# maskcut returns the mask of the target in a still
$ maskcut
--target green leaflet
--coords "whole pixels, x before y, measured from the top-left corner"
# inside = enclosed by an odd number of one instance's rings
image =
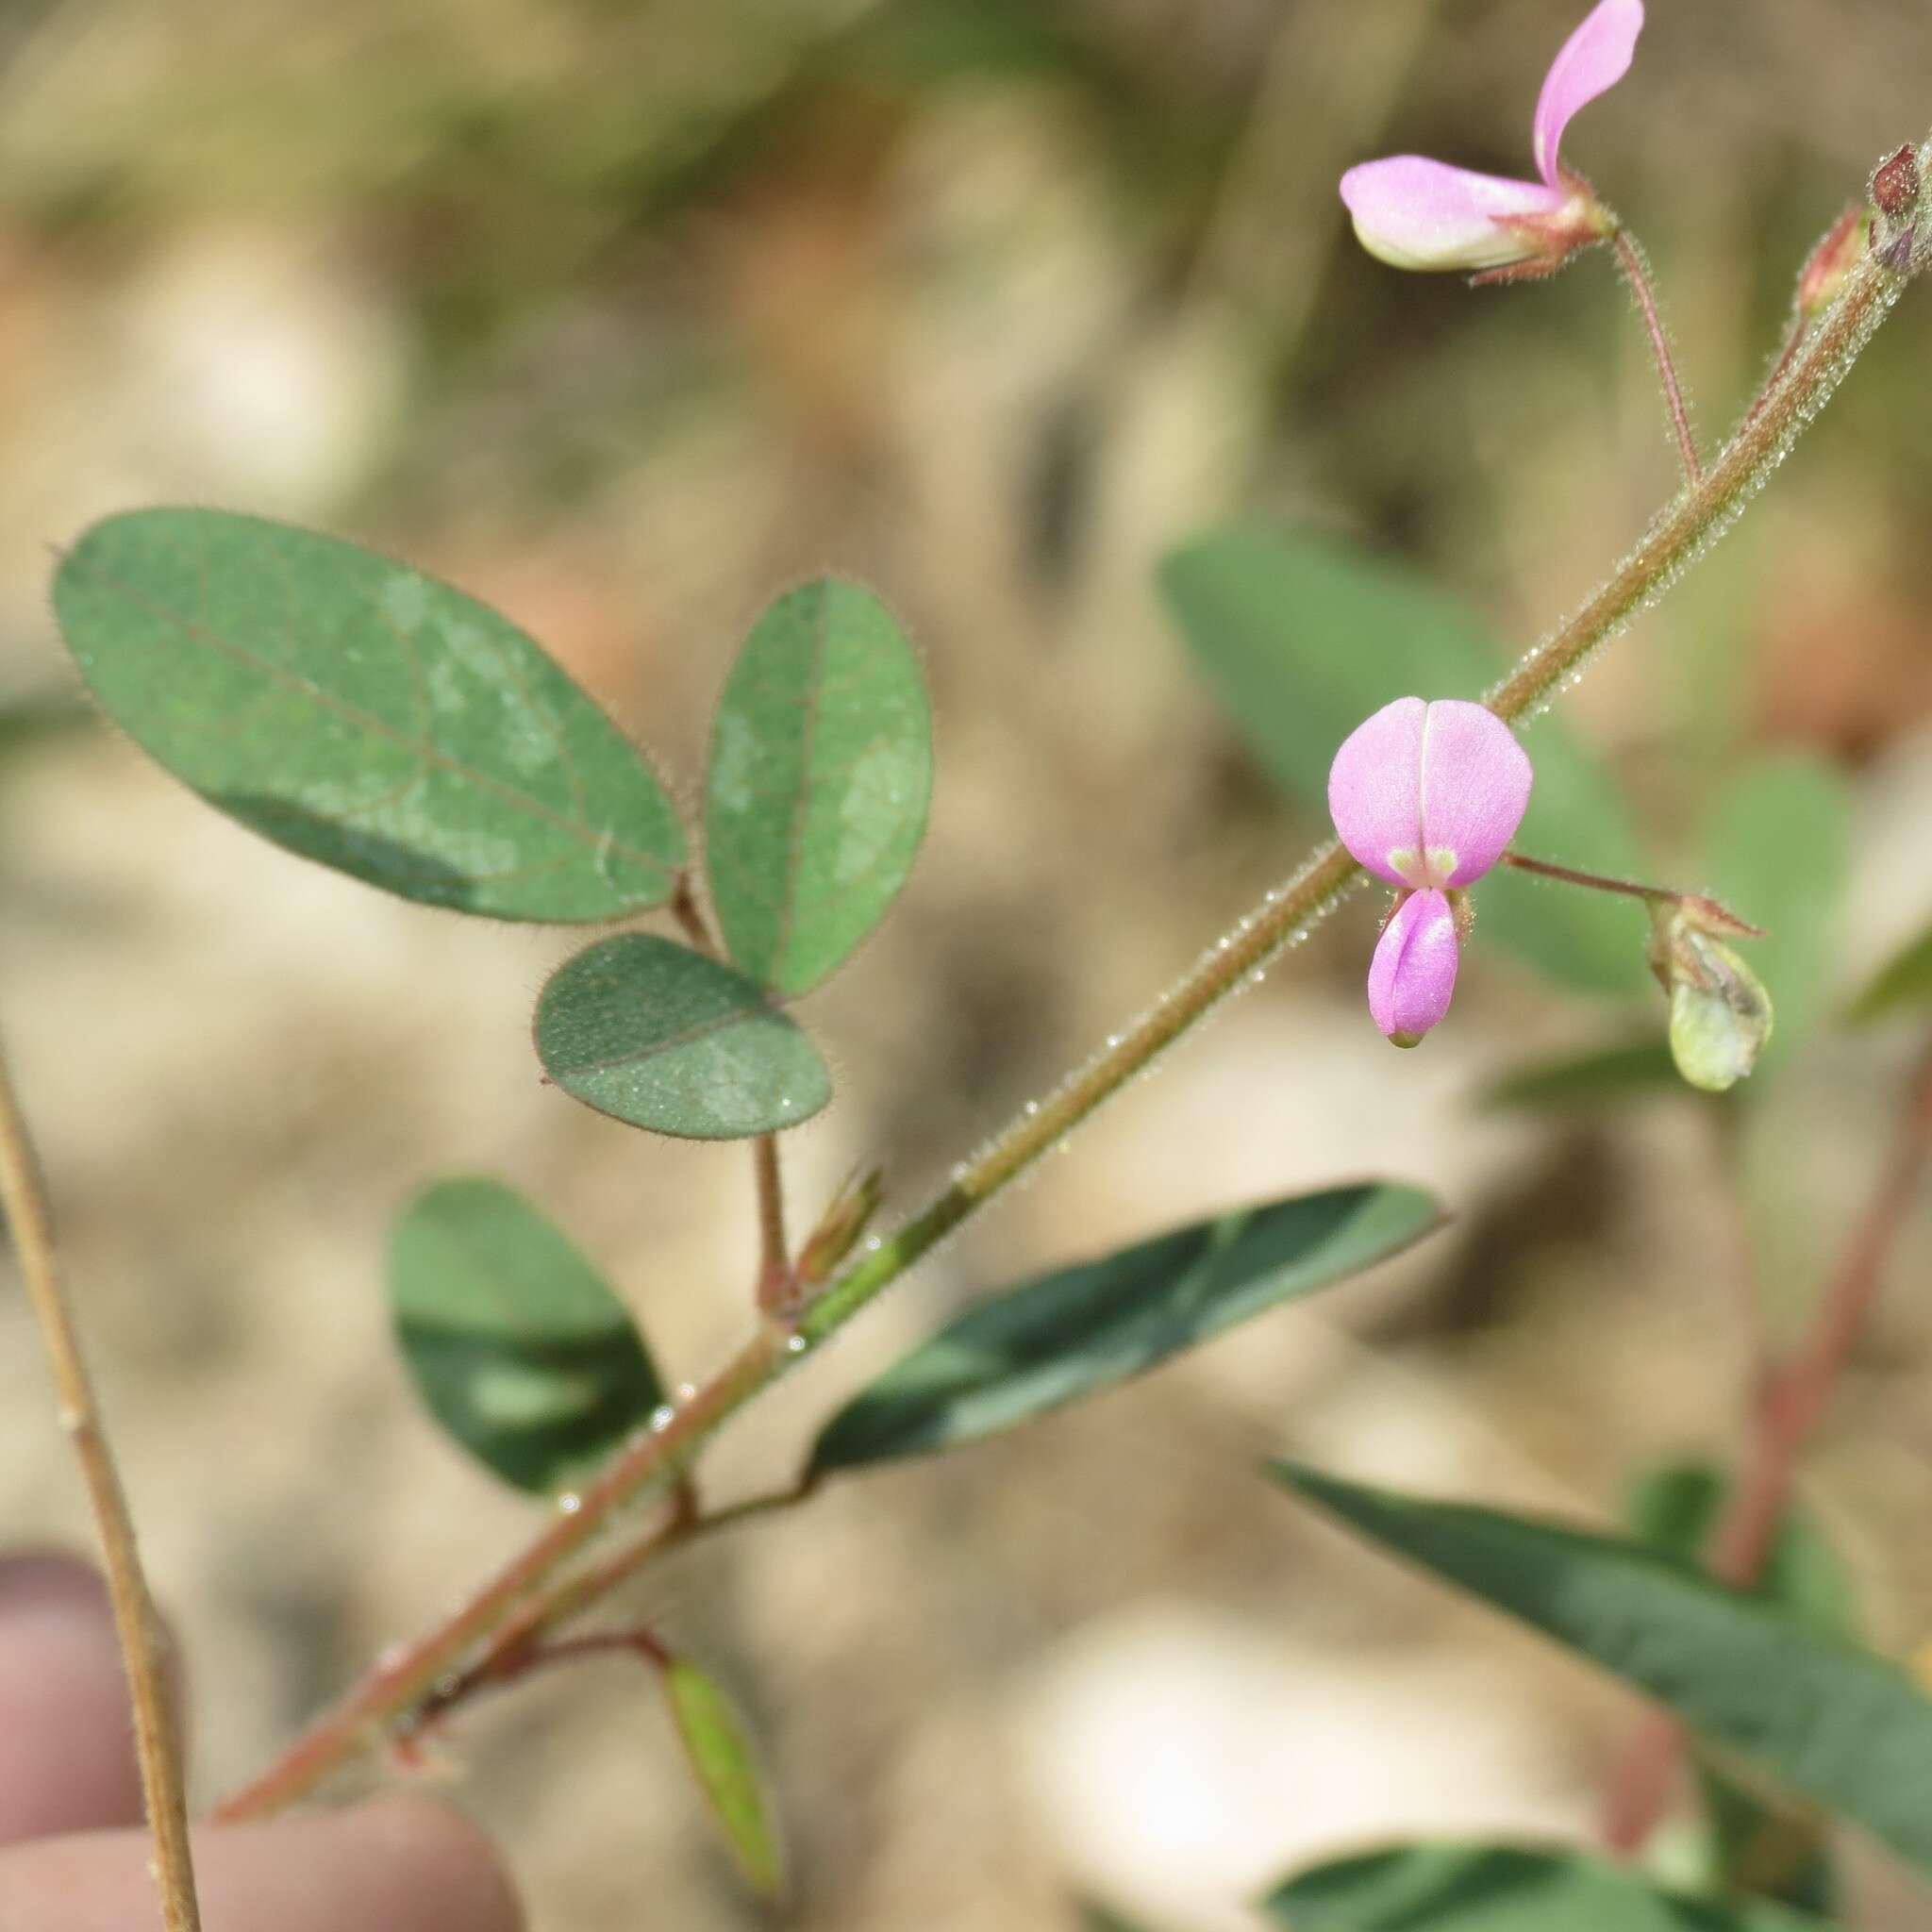
[[[1758,1593],[1820,1634],[1852,1644],[1858,1641],[1859,1619],[1856,1592],[1835,1551],[1809,1516],[1787,1510],[1767,1557]],[[1634,1534],[1643,1542],[1689,1563],[1700,1560],[1722,1516],[1729,1485],[1720,1471],[1707,1464],[1682,1461],[1649,1470],[1633,1485],[1625,1512]]]
[[[1698,1769],[1711,1836],[1713,1873],[1728,1889],[1757,1892],[1817,1913],[1832,1910],[1837,1893],[1824,1823],[1808,1806],[1771,1806],[1706,1761]],[[1757,1593],[1823,1635],[1851,1643],[1858,1641],[1857,1606],[1853,1585],[1833,1549],[1808,1516],[1788,1510],[1771,1548]],[[1688,1561],[1697,1561],[1708,1547],[1724,1507],[1729,1484],[1716,1469],[1698,1463],[1674,1463],[1648,1472],[1634,1485],[1625,1512],[1634,1533],[1646,1543]]]
[[[92,526],[61,560],[53,585],[56,614],[82,674],[108,712],[167,769],[218,808],[286,848],[411,900],[511,920],[598,922],[665,902],[686,856],[681,823],[639,750],[537,644],[493,610],[431,577],[348,542],[257,518],[207,509],[156,508],[114,516]]]
[[[1691,1567],[1637,1543],[1470,1506],[1429,1502],[1346,1482],[1291,1464],[1274,1463],[1276,1478],[1369,1538],[1519,1618],[1664,1704],[1705,1740],[1863,1825],[1921,1869],[1932,1870],[1932,1705],[1903,1672],[1876,1656],[1827,1639],[1760,1597],[1724,1590]]]
[[[971,1309],[862,1391],[821,1431],[810,1463],[814,1473],[943,1449],[1003,1431],[1075,1399],[1103,1391],[1271,1307],[1326,1287],[1401,1251],[1441,1224],[1438,1204],[1417,1190],[1388,1184],[1363,1184],[1290,1199],[1179,1228],[1099,1258],[1036,1277]]]
[[[821,1109],[831,1096],[830,1078],[811,1041],[792,1020],[772,1007],[764,989],[739,972],[664,938],[624,933],[593,943],[559,967],[541,990],[535,1021],[536,1048],[549,1076],[572,1096],[610,1116],[667,1135],[699,1139],[748,1138],[793,1125]]]
[[[905,882],[923,835],[932,784],[931,722],[919,659],[888,608],[857,584],[827,578],[806,584],[774,600],[750,632],[726,683],[715,719],[705,806],[706,868],[726,949],[743,971],[788,995],[802,993],[836,969],[876,924]]]
[[[658,1379],[625,1307],[564,1235],[508,1188],[487,1178],[460,1178],[440,1182],[415,1197],[394,1229],[390,1254],[389,1288],[400,1350],[425,1406],[452,1437],[499,1475],[524,1489],[545,1492],[601,1457],[644,1422],[663,1398]]]
[[[1285,1882],[1264,1901],[1264,1913],[1290,1932],[1829,1932],[1824,1922],[1766,1903],[1688,1896],[1654,1886],[1634,1874],[1579,1853],[1478,1844],[1424,1843],[1368,1853],[1315,1867]]]
[[[761,1898],[775,1899],[783,1890],[783,1854],[777,1824],[743,1726],[722,1690],[706,1673],[683,1657],[674,1657],[662,1668],[661,1677],[675,1724],[704,1796],[749,1884]]]

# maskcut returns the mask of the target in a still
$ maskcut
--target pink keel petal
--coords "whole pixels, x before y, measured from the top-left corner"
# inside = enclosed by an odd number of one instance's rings
[[[1420,156],[1399,156],[1359,164],[1342,175],[1339,192],[1352,217],[1357,237],[1371,254],[1397,268],[1428,270],[1480,269],[1508,265],[1539,254],[1535,240],[1514,225],[1554,216],[1566,205],[1567,194],[1553,186],[1471,172]]]
[[[1433,882],[1461,889],[1492,868],[1515,833],[1526,809],[1534,774],[1530,760],[1510,728],[1481,704],[1443,699],[1427,706],[1421,748],[1420,819],[1425,865],[1439,851],[1454,852],[1456,861],[1445,878],[1431,873]]]
[[[1424,729],[1428,707],[1419,697],[1405,697],[1385,706],[1354,730],[1337,752],[1330,770],[1328,794],[1331,816],[1345,847],[1367,870],[1395,885],[1411,883],[1391,862],[1391,853],[1416,851],[1421,823],[1419,790]]]
[[[1553,188],[1557,186],[1560,139],[1569,122],[1580,108],[1608,90],[1627,73],[1644,20],[1643,0],[1602,0],[1568,39],[1548,70],[1539,99],[1534,123],[1534,156],[1540,175]]]
[[[1411,1045],[1445,1016],[1453,994],[1458,960],[1455,920],[1445,895],[1438,891],[1424,891],[1407,894],[1389,922],[1374,951],[1368,978],[1368,999],[1372,1016],[1380,1030],[1398,1045]]]

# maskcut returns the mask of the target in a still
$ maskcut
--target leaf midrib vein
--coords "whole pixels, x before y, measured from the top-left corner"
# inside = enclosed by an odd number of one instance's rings
[[[152,601],[93,560],[86,560],[78,566],[151,618],[308,697],[318,707],[416,756],[425,765],[439,769],[502,799],[594,849],[608,841],[608,848],[670,878],[675,869],[665,860],[619,838],[613,828],[594,828],[586,821],[570,819],[534,797],[430,744],[414,740],[383,720],[359,709],[300,673],[275,662],[221,635],[207,623]]]

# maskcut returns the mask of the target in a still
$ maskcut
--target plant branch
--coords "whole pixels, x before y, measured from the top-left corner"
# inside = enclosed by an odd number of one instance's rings
[[[1810,328],[1810,319],[1802,311],[1793,316],[1784,343],[1760,391],[1751,406],[1747,422],[1761,409],[1764,398],[1778,383],[1789,369],[1803,346]]]
[[[137,1755],[156,1855],[154,1866],[166,1932],[199,1932],[200,1921],[189,1837],[178,1728],[165,1655],[168,1646],[141,1566],[136,1534],[61,1280],[44,1185],[7,1061],[0,1055],[0,1201],[52,1370],[61,1424],[75,1446],[102,1550],[121,1652],[131,1692]]]
[[[1928,1046],[1914,1074],[1904,1122],[1877,1188],[1820,1303],[1807,1333],[1790,1357],[1762,1375],[1753,1391],[1754,1435],[1742,1474],[1711,1541],[1706,1563],[1712,1576],[1734,1589],[1750,1589],[1759,1580],[1784,1514],[1800,1457],[1815,1434],[1877,1302],[1887,1264],[1932,1159],[1932,1046]],[[1608,1788],[1603,1833],[1609,1850],[1627,1856],[1640,1851],[1666,1811],[1683,1748],[1683,1728],[1659,1710],[1642,1719]]]
[[[663,1554],[744,1522],[794,1507],[814,1492],[818,1478],[808,1475],[787,1490],[757,1497],[701,1515],[684,1489],[676,1493],[674,1509],[664,1520],[598,1561],[574,1572],[532,1601],[498,1633],[483,1655],[462,1675],[438,1687],[424,1714],[444,1714],[478,1691],[515,1674],[520,1658],[540,1651],[545,1659],[562,1654],[564,1646],[550,1634],[609,1593]]]
[[[1687,406],[1643,251],[1629,231],[1619,225],[1612,239],[1619,264],[1645,324],[1686,477],[1693,486],[1702,478],[1702,468]]]
[[[679,1480],[700,1446],[726,1418],[774,1379],[788,1347],[782,1327],[768,1323],[703,1387],[673,1409],[663,1425],[618,1455],[584,1490],[558,1498],[558,1514],[550,1526],[425,1636],[390,1656],[340,1703],[302,1734],[283,1756],[213,1811],[214,1822],[229,1823],[270,1814],[315,1788],[359,1747],[377,1741],[431,1694],[438,1680],[454,1674],[574,1557],[620,1507]]]
[[[783,1186],[776,1136],[760,1135],[754,1143],[760,1243],[760,1253],[757,1294],[757,1307],[768,1313],[782,1313],[795,1301],[795,1283],[787,1237]]]
[[[966,1218],[1041,1158],[1223,1000],[1256,979],[1274,957],[1300,939],[1362,875],[1355,860],[1330,841],[1201,956],[1174,988],[1053,1092],[1025,1110],[955,1173],[936,1197],[889,1236],[866,1241],[856,1261],[813,1302],[791,1337],[772,1321],[657,1432],[622,1449],[566,1513],[451,1616],[408,1645],[301,1735],[281,1758],[220,1809],[225,1819],[261,1815],[308,1791],[373,1734],[402,1721],[438,1679],[460,1672],[495,1633],[567,1565],[613,1515],[658,1493],[686,1472],[695,1452],[719,1425],[858,1312]],[[1488,706],[1508,723],[1526,718],[1722,533],[1824,403],[1902,290],[1907,276],[1873,257],[1854,269],[1805,348],[1703,476],[1668,504],[1605,583],[1487,695]]]
[[[759,1258],[756,1288],[756,1306],[764,1312],[778,1312],[790,1307],[794,1297],[795,1286],[787,1239],[783,1184],[776,1135],[758,1135],[753,1142],[759,1237]],[[679,873],[670,909],[694,950],[715,959],[721,954],[700,907],[689,871]]]

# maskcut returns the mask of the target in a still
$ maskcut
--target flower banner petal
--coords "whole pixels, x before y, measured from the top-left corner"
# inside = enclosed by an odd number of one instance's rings
[[[1509,726],[1482,705],[1461,700],[1438,700],[1427,707],[1421,749],[1420,818],[1424,864],[1430,867],[1430,881],[1457,888],[1466,887],[1492,868],[1515,834],[1528,804],[1533,776],[1530,759]],[[1453,866],[1444,873],[1434,856],[1446,851],[1455,855]]]
[[[1351,733],[1335,755],[1329,774],[1328,798],[1331,816],[1344,846],[1367,870],[1395,885],[1410,884],[1420,858],[1421,810],[1419,791],[1424,729],[1428,708],[1420,697],[1398,698],[1374,713]],[[1396,855],[1410,855],[1399,867]]]
[[[1558,186],[1559,142],[1573,115],[1622,79],[1631,65],[1635,45],[1644,23],[1643,0],[1601,0],[1560,48],[1546,75],[1536,109],[1533,139],[1536,166],[1544,182],[1554,189]]]

